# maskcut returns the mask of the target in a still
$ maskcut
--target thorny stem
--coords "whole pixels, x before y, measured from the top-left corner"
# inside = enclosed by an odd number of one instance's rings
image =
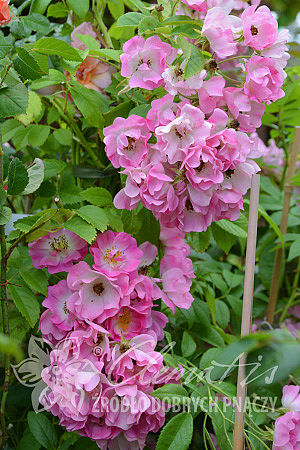
[[[2,319],[3,333],[9,338],[9,321],[8,317],[7,294],[6,290],[7,268],[7,260],[5,259],[6,249],[6,245],[5,232],[4,225],[0,225],[1,261],[0,284],[0,299],[1,305]],[[5,416],[5,410],[6,400],[8,395],[10,376],[10,356],[7,354],[5,354],[4,359],[4,368],[5,372],[3,390],[1,402],[0,413],[0,420],[2,433],[1,448],[4,448],[7,437],[7,430]],[[1,134],[0,135],[0,186],[3,182],[3,154]]]

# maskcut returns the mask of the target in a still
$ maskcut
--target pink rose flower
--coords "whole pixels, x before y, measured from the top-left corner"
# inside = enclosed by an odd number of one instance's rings
[[[75,262],[81,261],[86,256],[88,248],[87,247],[87,243],[81,238],[71,231],[64,229],[52,233],[40,238],[29,245],[29,253],[32,259],[33,265],[35,268],[39,269],[47,267],[50,274],[71,270],[74,261]]]
[[[246,8],[241,17],[243,26],[243,31],[245,40],[245,44],[251,47],[256,50],[261,50],[273,44],[277,40],[278,36],[278,25],[276,20],[271,13],[270,9],[266,6],[261,6],[256,9],[256,6],[250,6]]]
[[[123,274],[127,274],[136,270],[140,264],[143,253],[137,246],[136,240],[128,234],[124,233],[118,233],[111,231],[106,231],[105,233],[99,234],[94,244],[90,247],[90,251],[94,259],[94,263],[93,268],[97,271],[109,277],[117,277]]]
[[[175,119],[176,115],[175,115],[178,105],[174,103],[174,96],[168,94],[163,97],[159,99],[154,100],[151,104],[151,108],[147,115],[147,123],[149,130],[153,131],[160,125],[166,125],[170,122]]]
[[[9,14],[9,1],[11,0],[0,0],[0,26],[4,26],[8,24],[10,22],[11,18]]]
[[[100,324],[107,318],[115,314],[119,309],[121,305],[121,297],[123,304],[130,303],[124,296],[127,292],[128,282],[126,278],[120,277],[118,284],[110,279],[104,274],[91,269],[88,264],[84,262],[80,262],[70,270],[67,279],[68,285],[74,292],[67,301],[67,307],[75,316],[82,320],[93,320],[97,319]]]
[[[146,119],[136,115],[132,115],[127,119],[119,117],[114,120],[113,124],[103,129],[103,133],[105,137],[104,142],[106,146],[105,150],[108,158],[112,163],[114,167],[118,168],[121,166],[125,168],[137,167],[146,156],[148,153],[148,146],[147,142],[151,136],[151,134],[148,129]]]
[[[261,56],[268,57],[272,58],[275,62],[278,67],[284,69],[290,57],[288,52],[288,48],[286,44],[290,41],[291,37],[288,29],[283,29],[279,31],[277,40],[271,45],[265,48],[261,52]]]
[[[191,145],[196,145],[204,141],[210,134],[211,124],[204,120],[204,115],[200,109],[186,103],[177,114],[179,115],[171,122],[167,125],[156,128],[155,133],[158,139],[157,146],[161,147],[161,151],[167,155],[169,163],[173,164],[183,159],[186,152],[187,152]]]
[[[173,66],[166,69],[162,74],[164,81],[164,87],[166,91],[170,94],[174,96],[178,93],[187,96],[195,95],[197,89],[200,89],[203,84],[203,80],[206,78],[207,74],[206,70],[202,70],[197,74],[192,76],[185,80],[184,71],[185,65],[184,63],[180,66]]]
[[[244,86],[244,91],[252,101],[259,102],[264,102],[269,104],[273,101],[275,101],[284,96],[284,92],[281,87],[286,76],[285,72],[279,67],[277,67],[275,62],[273,59],[266,57],[262,57],[254,55],[249,60],[246,66],[247,73],[246,74],[246,82]]]
[[[39,325],[39,330],[41,331],[42,335],[44,341],[50,343],[54,346],[58,344],[58,342],[59,342],[65,338],[67,334],[67,331],[65,331],[57,326],[52,320],[53,315],[52,310],[48,309],[41,314]]]
[[[95,58],[87,57],[81,65],[76,74],[77,80],[87,88],[97,91],[101,91],[110,85],[112,81],[112,74],[117,71],[111,66],[98,60]],[[77,35],[85,35],[90,36],[96,40],[99,44],[99,48],[101,47],[100,43],[97,38],[97,34],[94,29],[92,23],[84,22],[71,32],[72,46],[79,49],[84,50],[88,47],[82,42],[81,42]]]
[[[283,389],[282,404],[284,408],[288,409],[289,411],[300,412],[300,386],[288,385],[287,385],[283,387]]]
[[[73,327],[75,318],[72,313],[68,310],[67,305],[68,300],[73,292],[68,286],[66,280],[61,280],[59,283],[53,286],[49,286],[47,296],[43,302],[43,306],[49,309],[52,313],[51,319],[52,323],[56,325],[60,329],[64,331],[70,331]]]
[[[205,18],[201,34],[207,38],[213,51],[220,58],[226,58],[237,53],[237,44],[235,41],[242,29],[240,17],[230,15],[219,6],[209,9]]]
[[[286,414],[276,419],[274,437],[272,450],[298,450],[300,446],[300,412],[287,412]]]
[[[125,43],[123,47],[124,53],[120,56],[121,64],[121,75],[125,77],[129,77],[129,85],[131,88],[138,87],[151,90],[160,86],[163,82],[162,74],[166,67],[166,63],[170,64],[175,59],[177,51],[170,45],[164,42],[157,36],[152,36],[145,41],[143,37],[139,36],[135,36]]]
[[[190,9],[195,10],[193,11],[198,11],[201,13],[205,14],[207,11],[207,4],[206,0],[182,0],[185,5]]]

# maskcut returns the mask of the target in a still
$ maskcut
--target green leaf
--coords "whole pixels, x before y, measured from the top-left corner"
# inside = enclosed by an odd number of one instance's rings
[[[56,55],[64,58],[71,61],[82,62],[83,60],[77,50],[70,45],[64,41],[54,38],[50,38],[46,37],[35,42],[34,49],[38,52],[47,55]]]
[[[29,91],[28,105],[25,114],[22,114],[18,115],[18,120],[24,124],[24,125],[28,126],[31,122],[40,120],[44,110],[42,102],[40,96],[33,91]]]
[[[292,261],[295,258],[300,256],[300,240],[298,237],[298,240],[292,243],[292,244],[289,250],[288,261]]]
[[[119,50],[107,49],[101,49],[99,50],[91,50],[91,54],[99,57],[118,62],[120,62],[120,56],[122,53],[123,52]],[[84,42],[85,44],[87,41],[87,39],[85,39]]]
[[[50,30],[50,23],[48,19],[44,16],[40,14],[34,13],[24,17],[23,20],[24,25],[31,30],[41,34],[47,34]]]
[[[6,335],[2,333],[0,333],[0,353],[4,354],[8,354],[13,356],[19,361],[22,359],[23,355],[22,350],[21,350],[16,342]]]
[[[210,228],[207,231],[203,232],[194,232],[187,235],[189,245],[195,250],[198,252],[202,252],[206,251],[210,244],[211,235]]]
[[[107,0],[107,5],[111,14],[116,21],[120,16],[122,16],[123,15],[125,11],[124,4],[122,0]]]
[[[45,159],[43,160],[44,164],[44,180],[46,180],[55,176],[61,173],[66,167],[66,162],[55,159]]]
[[[183,404],[189,399],[188,394],[188,393],[184,387],[180,385],[171,383],[163,386],[155,390],[150,395],[161,400],[169,404],[173,404],[172,400],[174,399],[177,405],[178,403]]]
[[[27,449],[34,450],[40,450],[40,445],[36,440],[32,434],[29,429],[29,427],[28,426],[25,430],[23,435],[18,445],[16,450],[29,450]]]
[[[108,219],[103,209],[99,208],[100,207],[90,205],[86,205],[75,211],[80,217],[92,225],[97,229],[102,232],[106,230],[109,223]]]
[[[119,232],[123,232],[124,230],[123,223],[120,216],[116,210],[112,208],[104,208],[106,215],[108,218],[110,227],[111,227],[113,231]]]
[[[222,329],[225,329],[227,326],[230,320],[230,312],[227,306],[223,301],[219,300],[215,300],[216,315],[216,319],[217,323],[221,326]]]
[[[55,138],[61,145],[68,146],[70,147],[72,144],[73,139],[73,135],[71,131],[68,129],[64,128],[60,128],[60,129],[55,130],[53,134]]]
[[[2,138],[3,142],[7,142],[12,139],[16,132],[19,128],[24,129],[24,127],[22,123],[15,119],[9,119],[5,121],[4,121],[1,126],[1,130]]]
[[[228,254],[231,248],[235,243],[237,239],[237,237],[222,228],[218,226],[217,227],[217,223],[213,223],[211,227],[212,233],[215,240],[218,246],[227,254]]]
[[[33,56],[23,48],[17,48],[16,50],[18,55],[14,60],[14,67],[16,71],[20,74],[23,80],[35,80],[40,78],[44,73]]]
[[[40,311],[40,306],[35,296],[31,290],[24,286],[18,287],[12,286],[14,285],[9,285],[9,289],[14,301],[15,305],[22,315],[27,321],[32,328],[33,328],[36,323],[39,319]]]
[[[160,22],[154,17],[152,16],[148,17],[144,17],[139,23],[138,28],[138,34],[140,34],[140,35],[146,32],[147,31],[152,31],[161,26]]]
[[[247,237],[247,232],[243,226],[243,228],[236,223],[239,221],[232,222],[226,219],[223,219],[215,223],[216,225],[229,233],[235,236],[246,239]]]
[[[20,270],[20,274],[23,279],[32,291],[43,294],[45,296],[47,295],[48,285],[48,281],[47,277],[43,271],[32,268],[28,268],[30,269],[22,269]]]
[[[151,108],[151,106],[147,104],[142,104],[144,105],[139,105],[134,108],[130,111],[130,115],[134,114],[140,116],[144,118],[146,118],[148,113]]]
[[[47,417],[41,413],[37,413],[30,411],[27,417],[29,428],[31,432],[37,441],[44,447],[48,450],[53,450],[57,448],[57,441],[58,441],[56,432],[54,427]]]
[[[197,346],[194,340],[190,334],[186,331],[184,331],[183,334],[181,345],[181,347],[182,355],[187,358],[191,356],[195,351],[197,347]]]
[[[12,212],[11,209],[5,206],[3,207],[1,207],[0,214],[0,225],[6,225],[10,220],[12,216]]]
[[[157,443],[156,450],[187,450],[189,447],[192,439],[193,433],[193,419],[191,414],[186,412],[182,412],[174,417],[166,424],[161,432]]]
[[[112,124],[116,117],[122,117],[127,118],[129,113],[135,105],[135,103],[134,102],[129,100],[121,103],[117,106],[113,108],[108,112],[104,114],[105,124],[105,126],[108,126]]]
[[[199,73],[204,68],[205,60],[205,59],[202,53],[199,49],[199,48],[191,44],[191,49],[190,56],[185,67],[185,79],[187,79]]]
[[[8,180],[7,191],[8,195],[16,195],[21,193],[26,187],[28,183],[29,179],[27,171],[24,165],[18,158],[14,158],[11,162],[9,167],[8,176]]]
[[[43,14],[46,10],[48,6],[51,2],[53,0],[32,0],[30,9],[30,13],[34,13]]]
[[[0,119],[3,118],[14,116],[24,113],[26,113],[28,102],[28,91],[23,83],[19,83],[12,87],[5,87],[0,89]]]
[[[5,37],[0,35],[0,59],[4,58],[11,49],[12,48],[11,44]]]
[[[35,158],[35,159],[32,166],[27,169],[28,177],[29,177],[29,181],[25,189],[22,193],[22,195],[27,195],[32,193],[36,191],[40,186],[44,178],[44,165],[42,160],[38,158]]]
[[[0,185],[0,206],[3,206],[4,205],[6,201],[7,195],[6,191],[2,185]]]
[[[91,245],[92,241],[96,238],[96,229],[86,221],[80,217],[78,216],[74,216],[73,218],[68,221],[64,224],[65,228],[75,233],[85,240]]]
[[[110,192],[103,188],[95,187],[91,187],[80,193],[80,195],[83,199],[92,204],[96,206],[108,206],[112,205],[112,196]]]
[[[89,0],[79,0],[81,1],[75,0],[67,0],[67,2],[69,6],[80,18],[84,18],[88,12],[89,10]]]
[[[49,6],[47,12],[47,17],[62,18],[64,18],[68,16],[68,10],[63,3],[56,3]]]
[[[137,27],[142,19],[145,17],[144,14],[143,14],[136,12],[129,12],[120,17],[117,21],[117,27],[130,27],[134,26]]]
[[[28,140],[29,144],[33,147],[39,147],[43,145],[46,141],[50,133],[50,127],[46,125],[35,125],[31,124],[33,125],[29,125],[27,129],[29,130],[28,136]]]
[[[102,101],[101,94],[93,90],[88,89],[85,87],[78,84],[78,85],[71,87],[70,92],[73,98],[75,104],[84,117],[91,125],[102,129],[104,124],[104,120],[101,114],[101,109]]]

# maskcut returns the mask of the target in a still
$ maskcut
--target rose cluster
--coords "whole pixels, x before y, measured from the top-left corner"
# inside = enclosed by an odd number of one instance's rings
[[[180,370],[164,366],[163,355],[155,350],[157,343],[163,339],[167,317],[156,308],[155,301],[161,298],[174,310],[176,306],[189,307],[193,299],[189,293],[192,264],[187,257],[189,250],[180,234],[173,229],[162,229],[161,240],[169,243],[161,263],[162,280],[148,276],[150,266],[157,257],[157,248],[147,241],[138,247],[135,239],[126,233],[105,232],[99,235],[89,249],[93,262],[92,268],[84,259],[89,251],[86,242],[74,233],[64,229],[49,234],[32,243],[29,250],[35,268],[47,268],[51,274],[67,271],[67,278],[48,288],[48,294],[43,303],[45,309],[40,320],[40,329],[44,339],[54,347],[50,355],[51,365],[42,371],[42,377],[47,386],[41,395],[40,401],[44,407],[58,417],[61,424],[69,431],[75,431],[96,441],[100,449],[141,449],[149,432],[157,432],[164,423],[166,405],[150,395],[157,388],[165,384],[180,382]]]
[[[244,2],[185,0],[178,11],[187,13],[204,20],[201,41],[202,49],[210,49],[212,57],[198,74],[185,78],[186,61],[178,43],[177,49],[157,36],[146,38],[135,36],[124,44],[121,56],[121,75],[127,78],[129,89],[137,88],[150,91],[160,87],[152,95],[160,97],[153,100],[146,118],[133,114],[127,118],[119,117],[109,126],[104,129],[106,152],[107,156],[115,168],[123,168],[123,174],[127,176],[125,187],[115,196],[114,205],[120,209],[134,209],[141,202],[159,220],[162,227],[170,226],[186,233],[193,231],[204,232],[212,222],[224,219],[237,220],[243,207],[243,198],[250,186],[252,175],[260,170],[254,159],[260,157],[262,149],[251,135],[260,125],[266,105],[284,96],[282,85],[286,75],[284,70],[288,57],[286,44],[288,37],[288,31],[278,31],[278,25],[267,6],[249,5]],[[241,8],[241,3],[244,9],[241,14],[231,14],[231,8]],[[144,92],[147,97],[151,92]]]

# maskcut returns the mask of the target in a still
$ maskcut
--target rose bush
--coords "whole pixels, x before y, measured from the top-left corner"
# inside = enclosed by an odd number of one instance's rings
[[[1,448],[97,448],[114,450],[211,448],[232,449],[238,359],[247,352],[248,390],[245,429],[247,449],[298,449],[300,441],[299,398],[299,201],[296,186],[292,199],[287,234],[283,236],[279,228],[290,150],[295,126],[299,125],[299,66],[287,68],[289,31],[279,27],[273,11],[259,2],[205,0],[159,1],[156,5],[137,0],[81,0],[10,2],[0,0],[0,114],[2,143],[0,155],[1,319],[0,349],[2,353],[3,387],[1,398]],[[262,172],[252,334],[241,340],[240,334],[249,198],[252,175]],[[275,248],[284,248],[286,270],[277,307],[274,328],[264,321],[272,279]],[[262,125],[269,131],[270,143],[262,139]],[[299,187],[299,174],[290,181]],[[34,387],[30,400],[28,386]]]

